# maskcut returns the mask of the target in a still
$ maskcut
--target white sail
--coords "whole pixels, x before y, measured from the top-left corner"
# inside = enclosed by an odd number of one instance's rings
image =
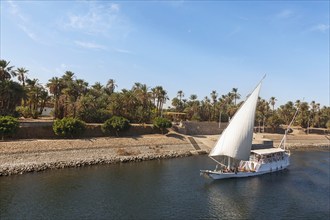
[[[261,86],[261,81],[252,93],[236,113],[223,133],[212,150],[209,155],[210,157],[215,156],[228,156],[234,158],[238,160],[248,160],[249,158],[252,144],[255,115],[257,103]]]

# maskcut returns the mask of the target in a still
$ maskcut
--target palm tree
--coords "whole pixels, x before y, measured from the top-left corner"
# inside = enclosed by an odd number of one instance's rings
[[[103,90],[103,87],[101,83],[99,82],[95,82],[94,86],[93,84],[92,87],[93,89],[100,92]]]
[[[23,89],[25,86],[25,82],[27,78],[26,74],[30,71],[26,69],[22,67],[23,68],[17,68],[16,72],[17,74],[18,79],[17,77],[17,79],[21,82],[22,82]]]
[[[40,104],[39,115],[41,115],[48,101],[50,101],[50,97],[47,90],[42,87],[41,91],[40,92]]]
[[[0,81],[0,115],[10,115],[14,113],[16,106],[16,105],[20,104],[21,100],[24,96],[25,92],[23,88],[19,83],[9,80],[3,80],[5,81]]]
[[[184,94],[182,90],[179,90],[177,93],[177,97],[179,98],[178,109],[180,112],[183,111],[183,104],[182,99],[184,96]]]
[[[286,105],[281,105],[278,110],[278,113],[281,119],[288,125],[292,119],[294,115],[296,110],[295,109],[293,102],[290,101],[285,104]]]
[[[184,96],[184,94],[182,90],[180,90],[177,92],[177,97],[179,98],[180,102]]]
[[[138,114],[139,122],[144,122],[144,123],[149,121],[151,114],[151,109],[150,100],[151,95],[148,90],[148,88],[146,84],[139,83],[135,83],[133,87],[132,86],[132,91],[135,96],[135,98],[137,101],[135,108],[139,109],[138,110],[136,113]]]
[[[200,113],[202,120],[203,120],[207,121],[206,120],[210,121],[211,119],[211,108],[212,108],[210,99],[206,96],[205,96],[203,101],[201,103],[201,115]]]
[[[52,77],[48,82],[46,85],[49,89],[50,93],[53,94],[54,98],[54,117],[57,118],[59,117],[59,99],[62,93],[63,88],[64,88],[62,80],[57,77]]]
[[[0,81],[9,80],[10,80],[12,76],[16,76],[16,75],[15,71],[11,70],[15,67],[13,66],[9,66],[10,62],[8,62],[5,60],[0,60]]]
[[[299,108],[301,103],[301,101],[300,100],[296,100],[295,105],[296,108]]]
[[[33,118],[37,118],[39,113],[38,110],[38,106],[41,90],[41,86],[38,82],[38,79],[28,79],[26,80],[27,86],[28,100],[29,108]]]
[[[157,99],[156,110],[156,114],[157,116],[161,115],[161,111],[163,107],[163,104],[166,103],[167,98],[168,100],[167,93],[163,88],[162,86],[156,86],[156,87],[151,89],[152,93],[152,97],[155,103]]]
[[[272,106],[273,114],[274,112],[274,107],[277,100],[275,97],[271,97],[269,101]]]
[[[179,98],[175,97],[172,99],[171,105],[172,103],[172,106],[174,106],[178,112],[180,108],[180,102]]]
[[[62,78],[66,83],[70,81],[74,81],[73,80],[75,73],[74,73],[70,71],[66,71],[62,77]]]
[[[105,85],[105,90],[108,95],[112,95],[110,94],[114,93],[115,87],[117,87],[117,85],[116,85],[114,80],[113,79],[109,79],[107,82],[106,87]]]
[[[29,70],[26,69],[22,67],[23,68],[17,68],[17,70],[16,71],[18,80],[22,83],[23,88],[25,89],[25,82],[27,78],[26,74],[27,74]],[[25,108],[26,104],[26,98],[23,98],[23,105]]]
[[[67,113],[68,114],[72,114],[73,117],[76,117],[77,102],[80,97],[85,94],[86,94],[87,90],[88,83],[81,79],[77,79],[73,81],[69,81],[69,82],[66,87],[63,91],[63,92],[66,96],[67,99],[66,99],[71,107]]]
[[[211,93],[210,92],[211,98],[213,102],[213,118],[211,119],[215,120],[215,112],[217,99],[218,95],[216,91],[217,90],[213,90]]]
[[[234,103],[236,107],[236,102],[238,98],[239,100],[241,96],[238,92],[238,88],[232,88],[232,95],[234,99]]]

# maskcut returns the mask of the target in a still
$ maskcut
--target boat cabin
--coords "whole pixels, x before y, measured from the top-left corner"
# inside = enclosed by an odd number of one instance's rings
[[[263,149],[251,150],[250,161],[261,163],[269,163],[279,161],[284,159],[285,155],[285,150],[284,150],[281,148],[266,148],[268,149]]]

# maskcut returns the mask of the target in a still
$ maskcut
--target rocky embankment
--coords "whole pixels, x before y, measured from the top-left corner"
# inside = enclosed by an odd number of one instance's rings
[[[22,140],[16,141],[0,142],[0,176],[16,174],[20,174],[28,172],[40,171],[48,169],[56,169],[68,167],[77,167],[98,164],[111,164],[115,163],[151,160],[190,156],[194,150],[193,146],[190,143],[185,137],[178,134],[170,134],[166,135],[148,135],[136,137],[114,138],[101,138],[70,140]]]
[[[207,153],[213,147],[219,136],[217,135],[203,135],[193,136],[197,146],[195,149],[186,135],[182,135],[177,133],[170,133],[166,135],[160,135],[156,134],[150,135],[143,135],[134,137],[77,139],[31,140],[21,140],[0,142],[0,176],[47,170],[48,169],[58,169],[68,167],[78,167],[97,164],[110,164],[123,162],[135,162],[149,160],[190,156],[194,154]],[[308,149],[315,148],[329,150],[330,137],[322,135],[288,135],[287,142],[288,149]],[[256,134],[253,141],[259,142],[264,139],[268,139],[273,140],[274,146],[278,146],[283,136],[279,134]],[[196,151],[197,147],[202,149]]]

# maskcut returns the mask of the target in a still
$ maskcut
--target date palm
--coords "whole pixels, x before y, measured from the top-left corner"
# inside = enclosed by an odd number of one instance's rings
[[[163,107],[163,104],[166,103],[167,98],[168,100],[167,91],[164,90],[162,86],[157,86],[151,89],[152,93],[152,97],[154,101],[154,103],[156,103],[156,114],[157,116],[161,115],[161,111]],[[156,99],[157,100],[157,104],[156,101]]]
[[[216,105],[218,94],[216,91],[217,90],[214,90],[210,93],[211,97],[211,98],[213,102],[213,116],[212,120],[215,120],[215,115],[216,111],[215,113],[216,107]]]
[[[177,97],[179,98],[180,102],[184,96],[184,94],[182,90],[180,90],[177,92]]]
[[[27,89],[28,99],[29,108],[31,112],[33,117],[36,118],[38,117],[38,105],[40,97],[41,90],[41,86],[38,82],[38,79],[27,79],[26,82],[27,86],[26,84]]]
[[[272,106],[273,114],[274,112],[274,107],[277,100],[275,97],[271,97],[269,101]]]
[[[17,68],[16,72],[18,81],[20,81],[21,82],[24,89],[25,89],[25,81],[27,80],[27,76],[26,76],[29,70],[28,70],[23,67],[19,68]],[[26,98],[23,98],[23,106],[26,106]]]
[[[9,80],[3,80],[5,81],[0,81],[0,115],[10,115],[14,113],[16,106],[16,105],[20,104],[21,100],[25,95],[25,92],[23,88],[19,83]]]
[[[184,103],[182,101],[183,96],[184,98],[184,94],[182,90],[179,90],[177,93],[178,101],[179,99],[177,110],[181,112],[182,110],[183,112],[184,107]]]
[[[30,71],[22,67],[21,68],[17,68],[16,72],[18,81],[20,81],[21,82],[23,87],[25,87],[25,82],[27,78],[26,74]]]
[[[106,87],[105,85],[105,90],[108,95],[109,95],[113,94],[115,89],[117,86],[115,83],[116,82],[112,79],[109,79],[107,82]]]
[[[0,81],[9,80],[12,78],[10,77],[15,77],[16,75],[15,71],[13,71],[14,66],[9,66],[10,62],[8,62],[5,60],[0,60]]]
[[[236,107],[237,102],[236,104],[238,98],[239,100],[241,96],[238,92],[238,88],[232,88],[232,95],[234,99],[234,104]]]
[[[132,86],[132,91],[137,101],[135,108],[139,110],[135,113],[137,113],[139,122],[143,122],[144,123],[149,121],[150,120],[151,112],[150,98],[151,96],[148,90],[150,90],[149,89],[146,84],[139,83],[135,83],[133,87]]]
[[[48,82],[46,85],[49,89],[50,93],[53,94],[54,100],[54,114],[55,118],[58,118],[59,116],[59,99],[62,93],[62,91],[64,87],[62,80],[57,77],[52,77]]]

